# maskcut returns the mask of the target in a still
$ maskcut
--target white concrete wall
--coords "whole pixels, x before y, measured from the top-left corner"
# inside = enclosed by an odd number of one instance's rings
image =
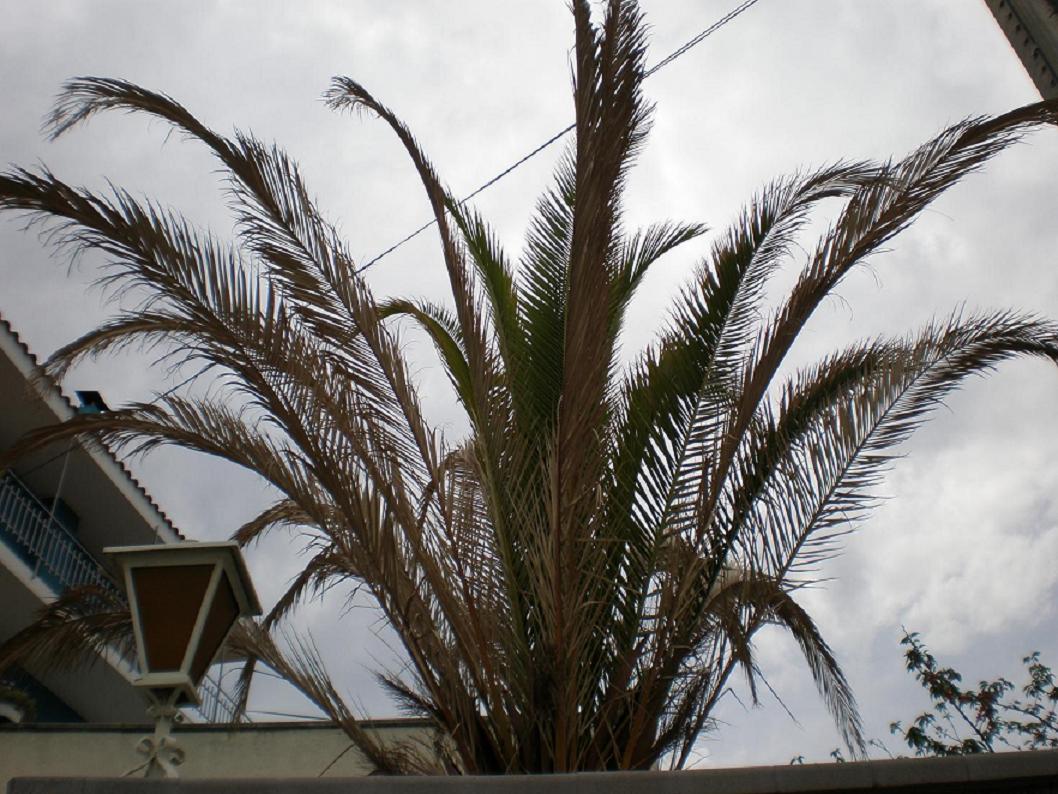
[[[253,724],[233,729],[211,725],[182,725],[173,733],[186,752],[186,762],[179,770],[183,779],[237,778],[344,777],[367,775],[372,769],[341,731],[329,724],[291,723],[283,724]],[[135,749],[140,738],[151,732],[148,726],[47,725],[39,724],[0,727],[0,793],[11,778],[47,776],[118,777],[146,760]],[[371,723],[386,743],[408,740],[424,734],[418,721],[395,721]]]

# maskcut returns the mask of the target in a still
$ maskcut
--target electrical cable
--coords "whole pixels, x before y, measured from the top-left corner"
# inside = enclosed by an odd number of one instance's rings
[[[146,403],[151,405],[170,395],[178,389],[189,383],[197,377],[202,374],[202,370],[193,374],[164,392],[157,395]],[[26,471],[22,472],[19,477],[25,478],[46,466],[69,452],[69,449],[64,449],[47,459]]]
[[[681,56],[756,4],[760,0],[745,0],[736,7],[650,68],[644,74],[644,79],[651,76]],[[570,124],[512,164],[488,180],[457,203],[461,206],[552,145],[575,128],[575,124]],[[436,219],[431,219],[357,269],[357,274],[362,274],[382,259],[425,231],[436,223]]]

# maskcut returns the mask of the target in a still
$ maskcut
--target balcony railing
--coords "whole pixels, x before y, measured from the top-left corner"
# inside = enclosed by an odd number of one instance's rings
[[[201,682],[198,691],[201,703],[197,710],[200,716],[208,723],[231,722],[237,710],[237,702],[223,688],[219,680],[215,680],[208,675]]]
[[[121,588],[99,563],[62,524],[56,520],[50,508],[11,472],[0,478],[0,539],[57,595],[69,588],[90,585],[98,586],[124,602],[125,598]],[[235,713],[235,702],[208,675],[200,688],[201,705],[198,710],[201,717],[209,722],[229,721]]]
[[[95,585],[123,599],[122,592],[115,582],[74,536],[53,517],[51,510],[38,499],[17,477],[10,473],[0,480],[0,538],[34,571],[34,575],[49,585],[58,594],[71,587]]]

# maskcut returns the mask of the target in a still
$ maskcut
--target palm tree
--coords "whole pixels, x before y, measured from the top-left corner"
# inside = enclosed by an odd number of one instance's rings
[[[649,768],[666,756],[682,766],[736,669],[755,682],[752,638],[765,624],[779,624],[794,636],[844,740],[854,752],[864,747],[854,696],[831,650],[795,597],[866,511],[892,451],[963,378],[1019,354],[1058,360],[1058,326],[1008,312],[948,317],[903,338],[866,340],[786,375],[782,366],[802,327],[846,274],[908,225],[934,198],[1030,129],[1058,121],[1058,103],[1043,103],[954,125],[903,159],[880,164],[844,162],[777,180],[759,192],[706,256],[673,304],[666,329],[626,367],[617,347],[629,303],[655,260],[706,231],[698,224],[663,223],[625,234],[620,207],[626,174],[648,131],[651,109],[641,93],[646,45],[642,16],[633,0],[610,0],[597,24],[586,0],[575,0],[575,138],[558,166],[554,186],[540,198],[520,260],[510,260],[483,219],[448,193],[406,126],[356,81],[337,77],[325,97],[333,108],[367,111],[389,125],[408,152],[432,207],[453,298],[449,306],[413,299],[376,300],[336,230],[315,207],[294,161],[245,132],[223,138],[165,95],[112,79],[82,78],[67,83],[48,122],[54,138],[106,108],[149,113],[208,146],[226,169],[237,240],[232,246],[193,228],[178,215],[117,189],[107,196],[68,186],[46,170],[13,170],[0,177],[0,208],[28,213],[60,247],[101,250],[111,258],[105,283],[144,297],[141,303],[57,351],[46,366],[56,378],[82,358],[130,344],[176,343],[175,357],[220,372],[223,388],[197,398],[173,396],[31,432],[11,454],[77,436],[140,453],[168,443],[214,455],[256,472],[279,493],[274,504],[234,534],[243,544],[291,524],[311,533],[313,557],[259,627],[246,627],[244,643],[302,687],[358,741],[369,745],[308,646],[284,656],[268,635],[303,597],[341,579],[367,588],[403,643],[409,669],[380,677],[403,706],[430,719],[442,737],[435,749],[451,772],[492,773]],[[464,439],[448,440],[425,421],[393,319],[410,317],[432,340],[471,427]],[[828,198],[843,206],[773,313],[762,312],[766,289],[819,203]],[[71,625],[89,642],[98,616],[64,601],[65,613],[20,639],[23,653]],[[377,748],[372,760],[391,772],[401,767]]]

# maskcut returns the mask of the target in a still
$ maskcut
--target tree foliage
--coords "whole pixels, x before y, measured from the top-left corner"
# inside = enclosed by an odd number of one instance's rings
[[[900,643],[906,647],[905,658],[907,668],[928,693],[932,702],[932,709],[915,717],[905,730],[901,722],[891,723],[890,732],[901,737],[916,756],[942,756],[974,754],[1005,749],[1033,750],[1058,748],[1058,683],[1051,668],[1043,663],[1037,651],[1022,659],[1028,681],[1019,689],[1008,679],[981,680],[976,686],[963,686],[963,676],[953,668],[942,666],[920,639],[919,633],[906,633]]]
[[[216,456],[258,473],[278,494],[274,504],[234,534],[246,544],[277,528],[296,527],[310,536],[311,560],[258,627],[245,627],[245,648],[289,677],[364,746],[368,745],[310,647],[298,644],[286,658],[269,635],[301,600],[338,581],[353,581],[371,593],[403,645],[408,669],[381,673],[381,681],[410,712],[430,718],[443,738],[437,747],[447,771],[490,773],[649,768],[667,755],[682,766],[737,670],[755,692],[754,634],[773,623],[793,634],[842,736],[854,753],[864,748],[854,697],[832,651],[796,597],[872,503],[871,494],[899,445],[963,379],[1017,355],[1058,359],[1058,328],[1013,312],[950,315],[904,337],[867,339],[797,371],[784,368],[791,347],[816,310],[853,268],[882,249],[940,194],[1033,128],[1056,122],[1058,105],[1043,103],[954,125],[903,158],[883,163],[841,162],[776,180],[763,188],[713,244],[673,303],[659,338],[625,367],[617,355],[627,308],[658,258],[706,232],[700,224],[665,222],[629,232],[621,219],[626,175],[647,135],[652,109],[642,93],[647,35],[633,0],[608,0],[595,21],[588,0],[573,1],[575,135],[531,221],[521,257],[510,258],[481,216],[452,198],[408,128],[358,81],[336,77],[326,95],[328,105],[381,118],[405,147],[434,214],[451,296],[447,305],[409,296],[377,300],[336,229],[316,207],[293,159],[245,131],[223,137],[170,97],[119,80],[81,77],[66,84],[47,125],[57,137],[105,109],[145,113],[165,121],[214,152],[225,175],[235,221],[233,244],[196,229],[176,213],[117,189],[106,195],[67,185],[45,168],[0,174],[0,210],[23,213],[59,247],[102,251],[110,260],[104,283],[143,301],[57,351],[46,366],[57,377],[81,359],[132,344],[174,343],[176,360],[208,368],[220,378],[204,396],[170,396],[32,432],[11,454],[80,436],[134,453],[172,444]],[[434,344],[471,426],[464,438],[448,439],[425,420],[401,342],[400,319],[420,325]],[[799,240],[820,203],[833,200],[841,209],[814,244]],[[778,268],[800,266],[793,285],[770,312],[764,298]],[[401,767],[378,750],[371,758],[390,772]]]

